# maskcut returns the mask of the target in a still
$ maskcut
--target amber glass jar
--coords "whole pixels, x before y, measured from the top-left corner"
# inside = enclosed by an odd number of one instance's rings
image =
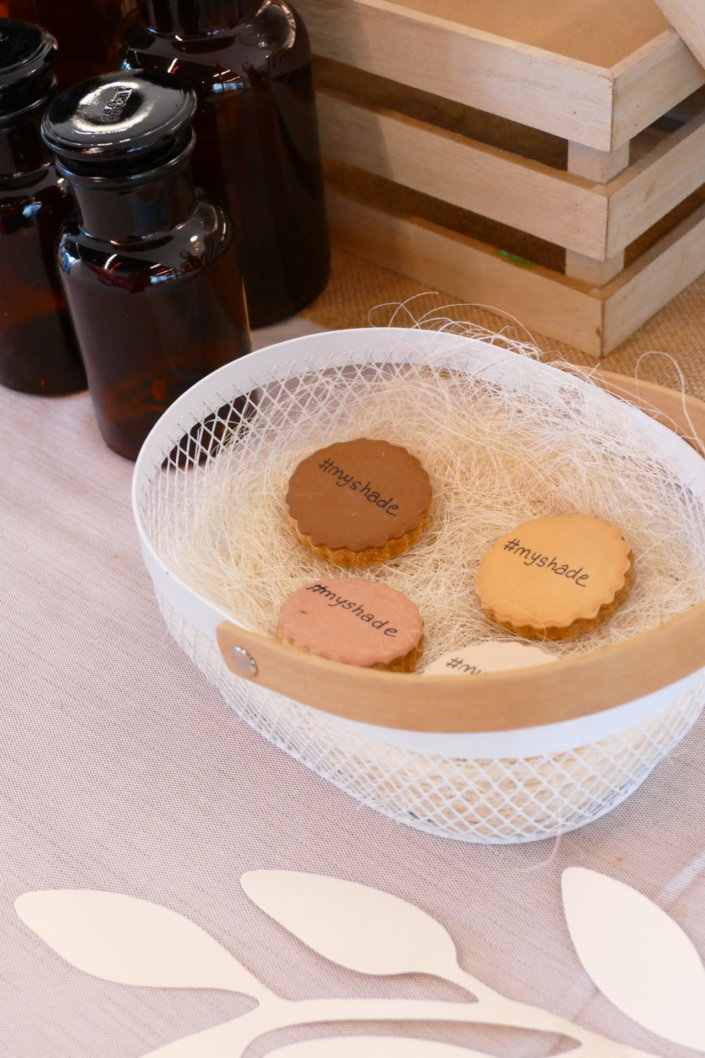
[[[300,17],[285,0],[138,0],[138,12],[126,21],[120,41],[125,67],[170,72],[197,92],[195,182],[227,208],[236,223],[251,322],[256,327],[290,316],[313,300],[327,283],[329,255],[309,39]]]
[[[71,202],[40,136],[41,115],[56,86],[51,70],[57,44],[47,32],[20,20],[0,20],[0,384],[28,393],[52,395],[85,389],[86,380],[58,276],[55,251],[63,221],[71,210]]]
[[[196,104],[192,93],[168,76],[105,75],[69,89],[55,99],[44,117],[43,135],[57,155],[57,166],[70,184],[77,204],[77,220],[66,225],[59,247],[60,273],[85,361],[89,385],[102,435],[111,449],[134,460],[147,433],[167,406],[204,375],[250,350],[245,304],[231,226],[221,208],[195,196],[190,163],[194,140],[191,123]]]
[[[0,0],[0,14],[5,7],[6,16],[36,23],[50,31],[58,41],[60,51],[55,71],[61,88],[114,68],[117,62],[115,39],[121,20],[134,6],[135,0]]]

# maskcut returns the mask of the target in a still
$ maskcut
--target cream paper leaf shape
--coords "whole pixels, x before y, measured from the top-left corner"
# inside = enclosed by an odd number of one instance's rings
[[[691,941],[670,916],[642,894],[621,882],[589,869],[573,867],[564,871],[562,878],[563,901],[570,935],[583,967],[602,993],[619,1009],[639,1025],[672,1042],[705,1051],[705,969]]]
[[[472,980],[459,969],[454,941],[441,924],[417,907],[386,892],[353,882],[316,874],[281,870],[255,870],[242,875],[241,883],[247,896],[267,914],[319,954],[346,968],[370,975],[392,975],[417,972],[440,976],[472,988]]]
[[[337,1037],[333,1039],[320,1039],[296,1043],[268,1053],[268,1058],[340,1058],[491,1058],[483,1053],[444,1043],[411,1038],[359,1036],[355,1037]]]
[[[170,909],[132,896],[105,891],[78,889],[27,892],[16,899],[15,908],[19,918],[49,946],[73,966],[91,975],[122,984],[157,987],[222,989],[261,998],[267,991],[238,961],[207,933],[189,919]]]

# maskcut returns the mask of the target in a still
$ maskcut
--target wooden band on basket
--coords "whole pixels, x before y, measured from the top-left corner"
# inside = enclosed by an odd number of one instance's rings
[[[660,690],[705,666],[705,602],[644,634],[596,651],[535,668],[484,674],[480,677],[406,675],[355,667],[321,659],[224,621],[217,629],[217,640],[226,665],[239,675],[243,674],[233,659],[232,647],[244,649],[256,662],[257,673],[247,678],[262,686],[333,715],[391,728],[441,732],[481,732],[510,730],[575,719],[629,702]],[[660,386],[601,371],[593,379],[636,404],[660,409],[659,419],[682,435],[705,437],[705,403]],[[702,444],[694,444],[703,455]]]
[[[417,731],[456,732],[502,731],[574,719],[629,702],[663,688],[705,666],[705,604],[701,604],[646,634],[588,654],[577,656],[551,664],[472,677],[399,674],[341,664],[311,655],[226,622],[217,627],[218,645],[230,670],[242,675],[233,660],[232,647],[243,648],[254,660],[258,669],[253,682],[328,713],[364,723]]]

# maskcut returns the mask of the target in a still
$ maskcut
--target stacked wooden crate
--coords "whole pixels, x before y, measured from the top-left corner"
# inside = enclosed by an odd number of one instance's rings
[[[328,161],[329,200],[334,243],[467,301],[494,306],[518,317],[525,325],[598,356],[610,351],[705,270],[705,97],[705,72],[651,0],[512,0],[511,5],[482,0],[297,0],[318,57],[319,110],[324,153]]]

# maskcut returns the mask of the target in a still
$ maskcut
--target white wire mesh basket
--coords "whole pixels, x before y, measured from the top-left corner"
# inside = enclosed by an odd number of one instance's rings
[[[691,727],[705,701],[705,604],[696,604],[659,627],[624,641],[542,666],[472,677],[408,675],[341,665],[295,650],[246,626],[238,614],[227,612],[176,575],[160,550],[157,528],[166,509],[171,517],[208,482],[207,469],[229,445],[258,444],[260,456],[277,431],[257,430],[257,442],[249,440],[247,422],[285,404],[294,419],[306,413],[296,396],[305,377],[309,402],[311,372],[354,388],[368,385],[371,377],[400,374],[411,364],[433,363],[435,371],[461,373],[529,396],[534,385],[562,390],[567,378],[560,370],[483,341],[445,332],[389,328],[323,333],[284,342],[227,365],[192,388],[164,414],[144,444],[134,471],[133,506],[143,554],[163,617],[175,640],[242,719],[287,753],[364,804],[400,822],[435,835],[479,843],[514,843],[554,836],[594,820],[626,799]],[[705,465],[700,455],[673,432],[630,405],[609,397],[648,436],[680,488],[696,493],[705,510]],[[659,387],[646,386],[648,400],[679,421],[681,398]],[[688,422],[705,426],[705,406],[689,398],[683,408]],[[572,393],[596,387],[570,375]]]

